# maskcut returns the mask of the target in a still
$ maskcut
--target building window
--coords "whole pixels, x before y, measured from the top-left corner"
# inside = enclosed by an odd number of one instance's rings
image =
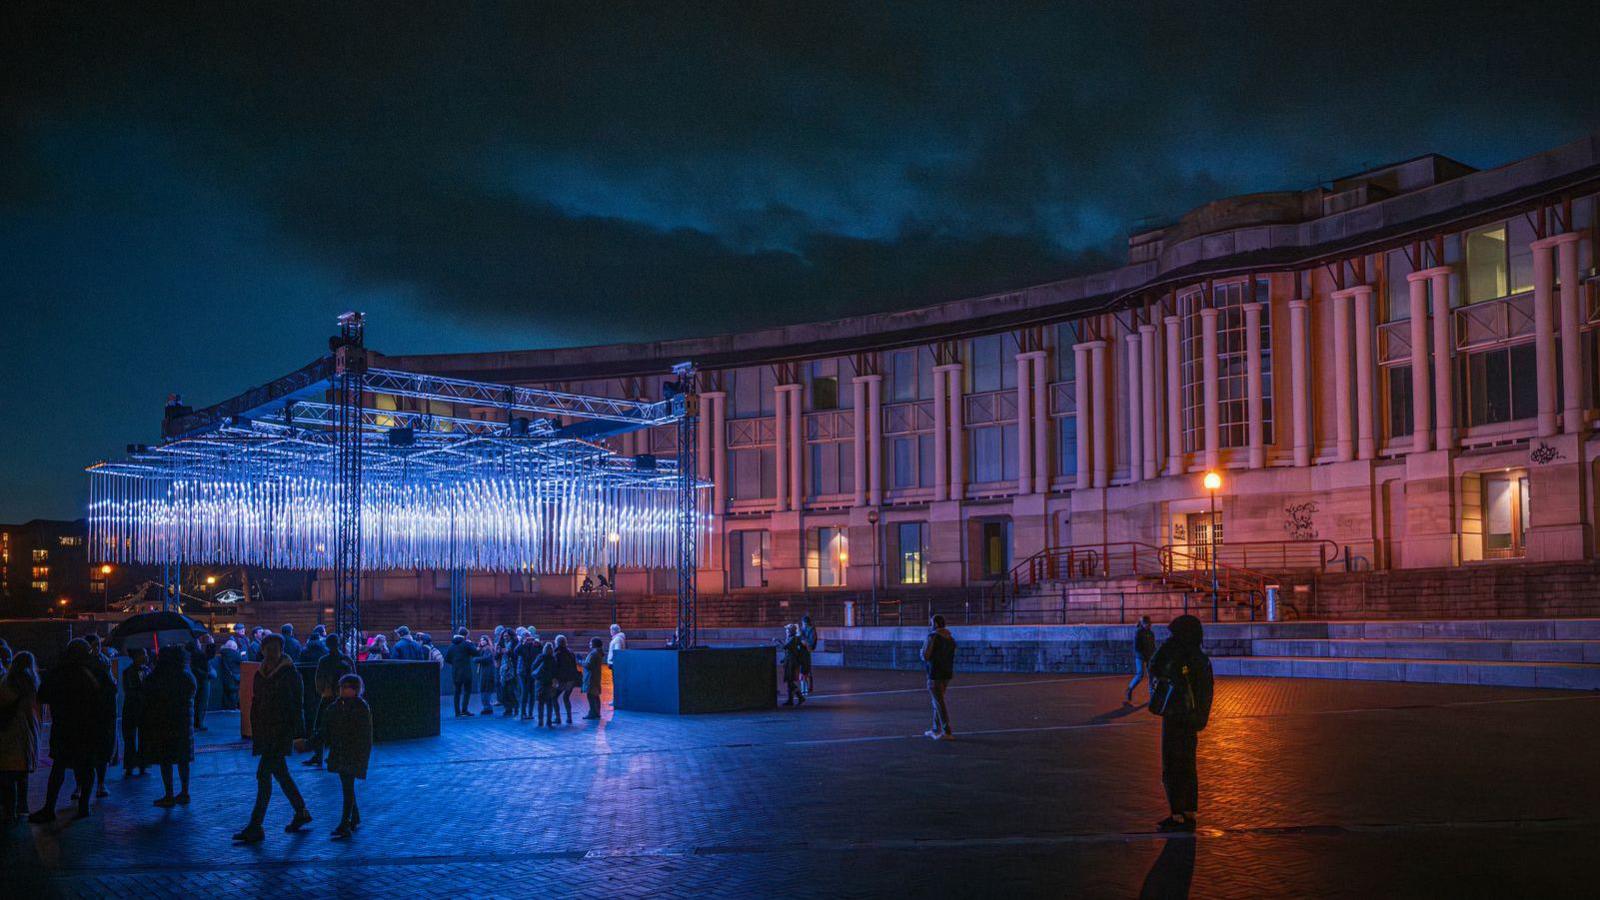
[[[899,523],[894,526],[895,552],[897,563],[893,572],[900,585],[919,585],[927,583],[927,557],[928,525],[924,522]]]
[[[846,571],[848,563],[848,538],[845,529],[837,527],[818,527],[809,531],[806,566],[808,577],[808,587],[839,587],[846,585]]]
[[[1520,558],[1525,555],[1525,536],[1529,526],[1529,482],[1526,475],[1521,472],[1483,477],[1483,558],[1488,559]]]
[[[49,589],[48,582],[44,581],[32,581],[31,584],[32,589],[42,592],[48,592]]]
[[[1015,356],[1017,352],[1017,343],[1013,333],[1005,333],[974,338],[969,341],[968,350],[970,362],[970,392],[981,393],[1016,388]]]
[[[1246,298],[1246,282],[1219,283],[1212,287],[1211,305],[1218,310],[1217,355],[1220,447],[1247,447],[1249,438],[1248,359],[1244,306],[1248,302],[1262,302],[1260,336],[1261,347],[1263,441],[1269,445],[1274,442],[1271,311],[1268,301],[1270,282],[1257,278],[1250,297]],[[1204,371],[1202,350],[1203,330],[1200,313],[1204,306],[1204,290],[1194,290],[1179,297],[1183,423],[1184,451],[1197,453],[1205,449]]]
[[[1468,232],[1465,236],[1465,257],[1466,302],[1470,304],[1493,300],[1531,290],[1533,286],[1531,242],[1534,238],[1532,226],[1525,217],[1520,216],[1505,222]]]
[[[731,418],[747,418],[775,415],[775,398],[776,376],[769,366],[731,370],[726,373],[731,397]]]
[[[752,500],[776,497],[776,465],[775,450],[772,446],[734,450],[729,453],[730,479],[732,487],[732,500]]]
[[[965,431],[971,447],[968,476],[973,483],[990,483],[1017,479],[1016,436],[1016,424],[970,428]]]
[[[1414,428],[1414,400],[1412,386],[1412,368],[1408,365],[1389,366],[1383,369],[1387,402],[1388,433],[1391,438],[1412,435]]]
[[[1393,250],[1384,254],[1384,287],[1385,293],[1380,320],[1384,323],[1409,320],[1410,316],[1410,288],[1407,276],[1414,271],[1405,250]]]
[[[1006,521],[991,521],[981,523],[979,555],[983,577],[987,579],[1001,578],[1009,574],[1010,566],[1010,523]]]
[[[1075,415],[1067,415],[1057,418],[1057,474],[1070,478],[1077,475],[1077,420]]]
[[[1459,370],[1464,381],[1463,391],[1469,426],[1485,425],[1532,417],[1537,414],[1537,400],[1535,350],[1531,342],[1520,345],[1468,354]]]
[[[48,559],[48,550],[42,549],[32,549],[32,559],[36,562],[42,562]]]
[[[904,402],[932,398],[932,362],[931,355],[919,349],[895,350],[890,358],[891,382],[890,402]]]
[[[854,489],[853,446],[851,442],[834,441],[809,444],[811,497],[849,493]]]
[[[811,361],[806,368],[806,380],[808,408],[817,411],[852,408],[852,394],[840,390],[841,384],[851,369],[849,362],[837,359]]]
[[[61,536],[58,543],[62,546],[81,546],[83,539],[81,536]]]
[[[931,486],[933,469],[933,437],[929,434],[913,434],[894,438],[891,442],[891,486],[897,490]]]
[[[770,557],[770,533],[765,530],[735,531],[729,534],[729,569],[730,587],[736,589],[767,587],[767,562]]]

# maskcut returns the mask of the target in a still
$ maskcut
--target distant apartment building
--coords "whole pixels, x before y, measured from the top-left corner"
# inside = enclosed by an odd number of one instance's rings
[[[4,616],[33,616],[62,611],[100,610],[103,606],[107,582],[105,573],[97,568],[91,570],[87,555],[85,522],[35,519],[19,525],[0,525],[0,583],[4,588]]]

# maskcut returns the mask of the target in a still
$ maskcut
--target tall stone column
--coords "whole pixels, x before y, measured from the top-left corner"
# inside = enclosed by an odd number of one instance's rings
[[[1411,452],[1427,452],[1431,449],[1432,409],[1433,396],[1430,384],[1430,346],[1428,314],[1428,277],[1425,272],[1416,272],[1407,276],[1409,295],[1409,328],[1411,347],[1413,422]]]
[[[867,465],[867,455],[869,439],[867,421],[867,392],[866,383],[858,377],[852,379],[853,460],[854,484],[853,506],[860,507],[867,505],[868,490],[870,481]]]
[[[1376,455],[1376,438],[1374,416],[1374,356],[1375,336],[1373,326],[1373,291],[1370,285],[1354,289],[1351,298],[1354,308],[1355,373],[1357,446],[1357,457],[1364,460],[1373,459]]]
[[[1089,343],[1081,342],[1074,345],[1076,422],[1077,437],[1075,486],[1083,490],[1093,485],[1093,475],[1091,467],[1091,445],[1093,430],[1091,408],[1089,367],[1090,363]]]
[[[1182,475],[1185,469],[1184,454],[1180,350],[1181,352],[1180,321],[1179,316],[1169,316],[1164,319],[1165,329],[1165,369],[1168,466],[1167,471],[1168,476]]]
[[[1261,330],[1262,303],[1252,302],[1244,305],[1244,325],[1246,333],[1246,379],[1248,446],[1248,463],[1251,468],[1262,468],[1265,464],[1263,385]]]
[[[1025,354],[1018,353],[1015,358],[1016,373],[1016,423],[1018,466],[1017,495],[1025,495],[1033,492],[1033,436],[1032,421],[1033,409],[1031,400],[1032,386],[1031,359]]]
[[[706,455],[710,466],[710,479],[713,483],[712,498],[712,513],[719,516],[725,514],[727,507],[727,481],[725,443],[726,438],[725,415],[726,392],[716,391],[702,394],[702,421],[709,421],[710,442],[709,451]]]
[[[1351,402],[1351,376],[1350,289],[1333,292],[1332,299],[1335,374],[1334,397],[1336,425],[1336,459],[1340,462],[1354,459],[1354,443],[1352,431]]]
[[[934,397],[933,405],[934,419],[934,501],[944,501],[950,498],[948,455],[949,446],[948,433],[948,381],[936,366],[933,379]]]
[[[1107,341],[1093,341],[1089,346],[1091,375],[1094,454],[1093,465],[1094,470],[1093,485],[1099,489],[1109,485],[1111,466],[1108,392]]]
[[[797,510],[801,508],[805,494],[804,461],[803,451],[805,447],[802,410],[802,394],[801,385],[795,383],[788,392],[790,405],[789,425],[790,433],[789,455],[790,463],[790,477],[789,510]]]
[[[1537,414],[1536,425],[1537,434],[1542,437],[1557,434],[1556,418],[1558,406],[1555,343],[1555,318],[1552,306],[1554,283],[1554,241],[1549,237],[1531,243],[1534,287],[1534,342],[1536,357]]]
[[[1454,322],[1449,303],[1452,270],[1448,265],[1424,270],[1428,274],[1432,304],[1434,414],[1437,425],[1435,433],[1435,446],[1442,450],[1454,449],[1456,445],[1454,418]]]
[[[1220,401],[1218,377],[1218,318],[1221,312],[1212,306],[1201,310],[1202,340],[1201,350],[1202,360],[1204,417],[1205,463],[1207,469],[1216,469],[1220,464]]]
[[[1559,317],[1562,346],[1561,359],[1565,395],[1563,399],[1563,432],[1570,434],[1582,433],[1587,425],[1584,419],[1586,406],[1583,387],[1585,380],[1583,376],[1581,327],[1587,312],[1581,305],[1578,268],[1581,234],[1568,232],[1557,237],[1559,284]]]
[[[964,498],[964,488],[966,480],[963,384],[964,367],[958,363],[939,368],[945,369],[949,385],[950,408],[948,416],[950,455],[950,500],[960,500]]]
[[[787,393],[788,385],[776,385],[775,390],[775,412],[774,417],[775,447],[774,460],[776,476],[775,481],[775,509],[781,511],[789,509],[788,489],[789,485],[789,430],[788,426],[789,408]]]
[[[1051,444],[1049,430],[1050,419],[1048,414],[1046,369],[1048,357],[1044,349],[1032,353],[1032,368],[1033,388],[1032,395],[1033,411],[1032,420],[1034,439],[1034,487],[1037,494],[1048,494],[1050,487],[1051,455],[1050,450]]]
[[[1142,380],[1143,370],[1141,362],[1140,337],[1136,332],[1125,336],[1125,362],[1128,375],[1128,425],[1129,441],[1128,466],[1130,482],[1139,482],[1143,477],[1144,443],[1144,414]]]
[[[1160,455],[1158,446],[1160,435],[1158,424],[1159,420],[1157,405],[1158,389],[1157,384],[1156,329],[1153,324],[1140,325],[1138,364],[1141,370],[1141,405],[1143,413],[1142,421],[1136,423],[1143,433],[1143,458],[1139,461],[1144,479],[1155,479],[1159,473],[1158,464]]]
[[[870,474],[870,483],[868,499],[872,506],[881,506],[883,493],[882,462],[883,458],[881,429],[882,423],[882,412],[881,389],[883,378],[881,374],[864,376],[867,384],[868,416],[868,470]]]
[[[711,416],[709,412],[710,403],[704,394],[699,394],[700,409],[696,424],[696,477],[701,480],[709,480],[711,460]]]
[[[1305,467],[1310,465],[1312,455],[1309,400],[1310,378],[1308,352],[1308,332],[1309,302],[1304,299],[1292,299],[1289,304],[1291,384],[1291,417],[1294,466]]]

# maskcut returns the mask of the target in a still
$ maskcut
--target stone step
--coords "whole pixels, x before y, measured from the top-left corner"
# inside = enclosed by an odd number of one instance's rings
[[[816,667],[842,667],[844,663],[843,659],[845,654],[841,651],[815,651],[812,655],[812,664]]]
[[[1600,619],[1579,618],[1575,619],[1474,619],[1403,621],[1377,621],[1328,622],[1328,637],[1336,639],[1402,639],[1539,640],[1600,640]]]
[[[1571,690],[1600,690],[1600,665],[1550,662],[1453,661],[1394,659],[1344,659],[1254,656],[1250,657],[1213,657],[1213,670],[1218,675],[1307,678],[1530,687]]]
[[[1591,663],[1600,665],[1600,640],[1493,640],[1437,639],[1387,640],[1377,639],[1265,639],[1252,642],[1252,656],[1307,658],[1305,657],[1382,659]]]

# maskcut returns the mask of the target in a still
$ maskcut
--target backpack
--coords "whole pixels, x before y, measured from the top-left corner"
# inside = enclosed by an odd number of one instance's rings
[[[1188,664],[1184,663],[1179,668],[1179,675],[1175,678],[1166,675],[1154,676],[1152,680],[1152,695],[1148,708],[1151,713],[1161,717],[1186,717],[1195,711],[1197,706],[1191,681],[1188,676],[1190,670]]]

